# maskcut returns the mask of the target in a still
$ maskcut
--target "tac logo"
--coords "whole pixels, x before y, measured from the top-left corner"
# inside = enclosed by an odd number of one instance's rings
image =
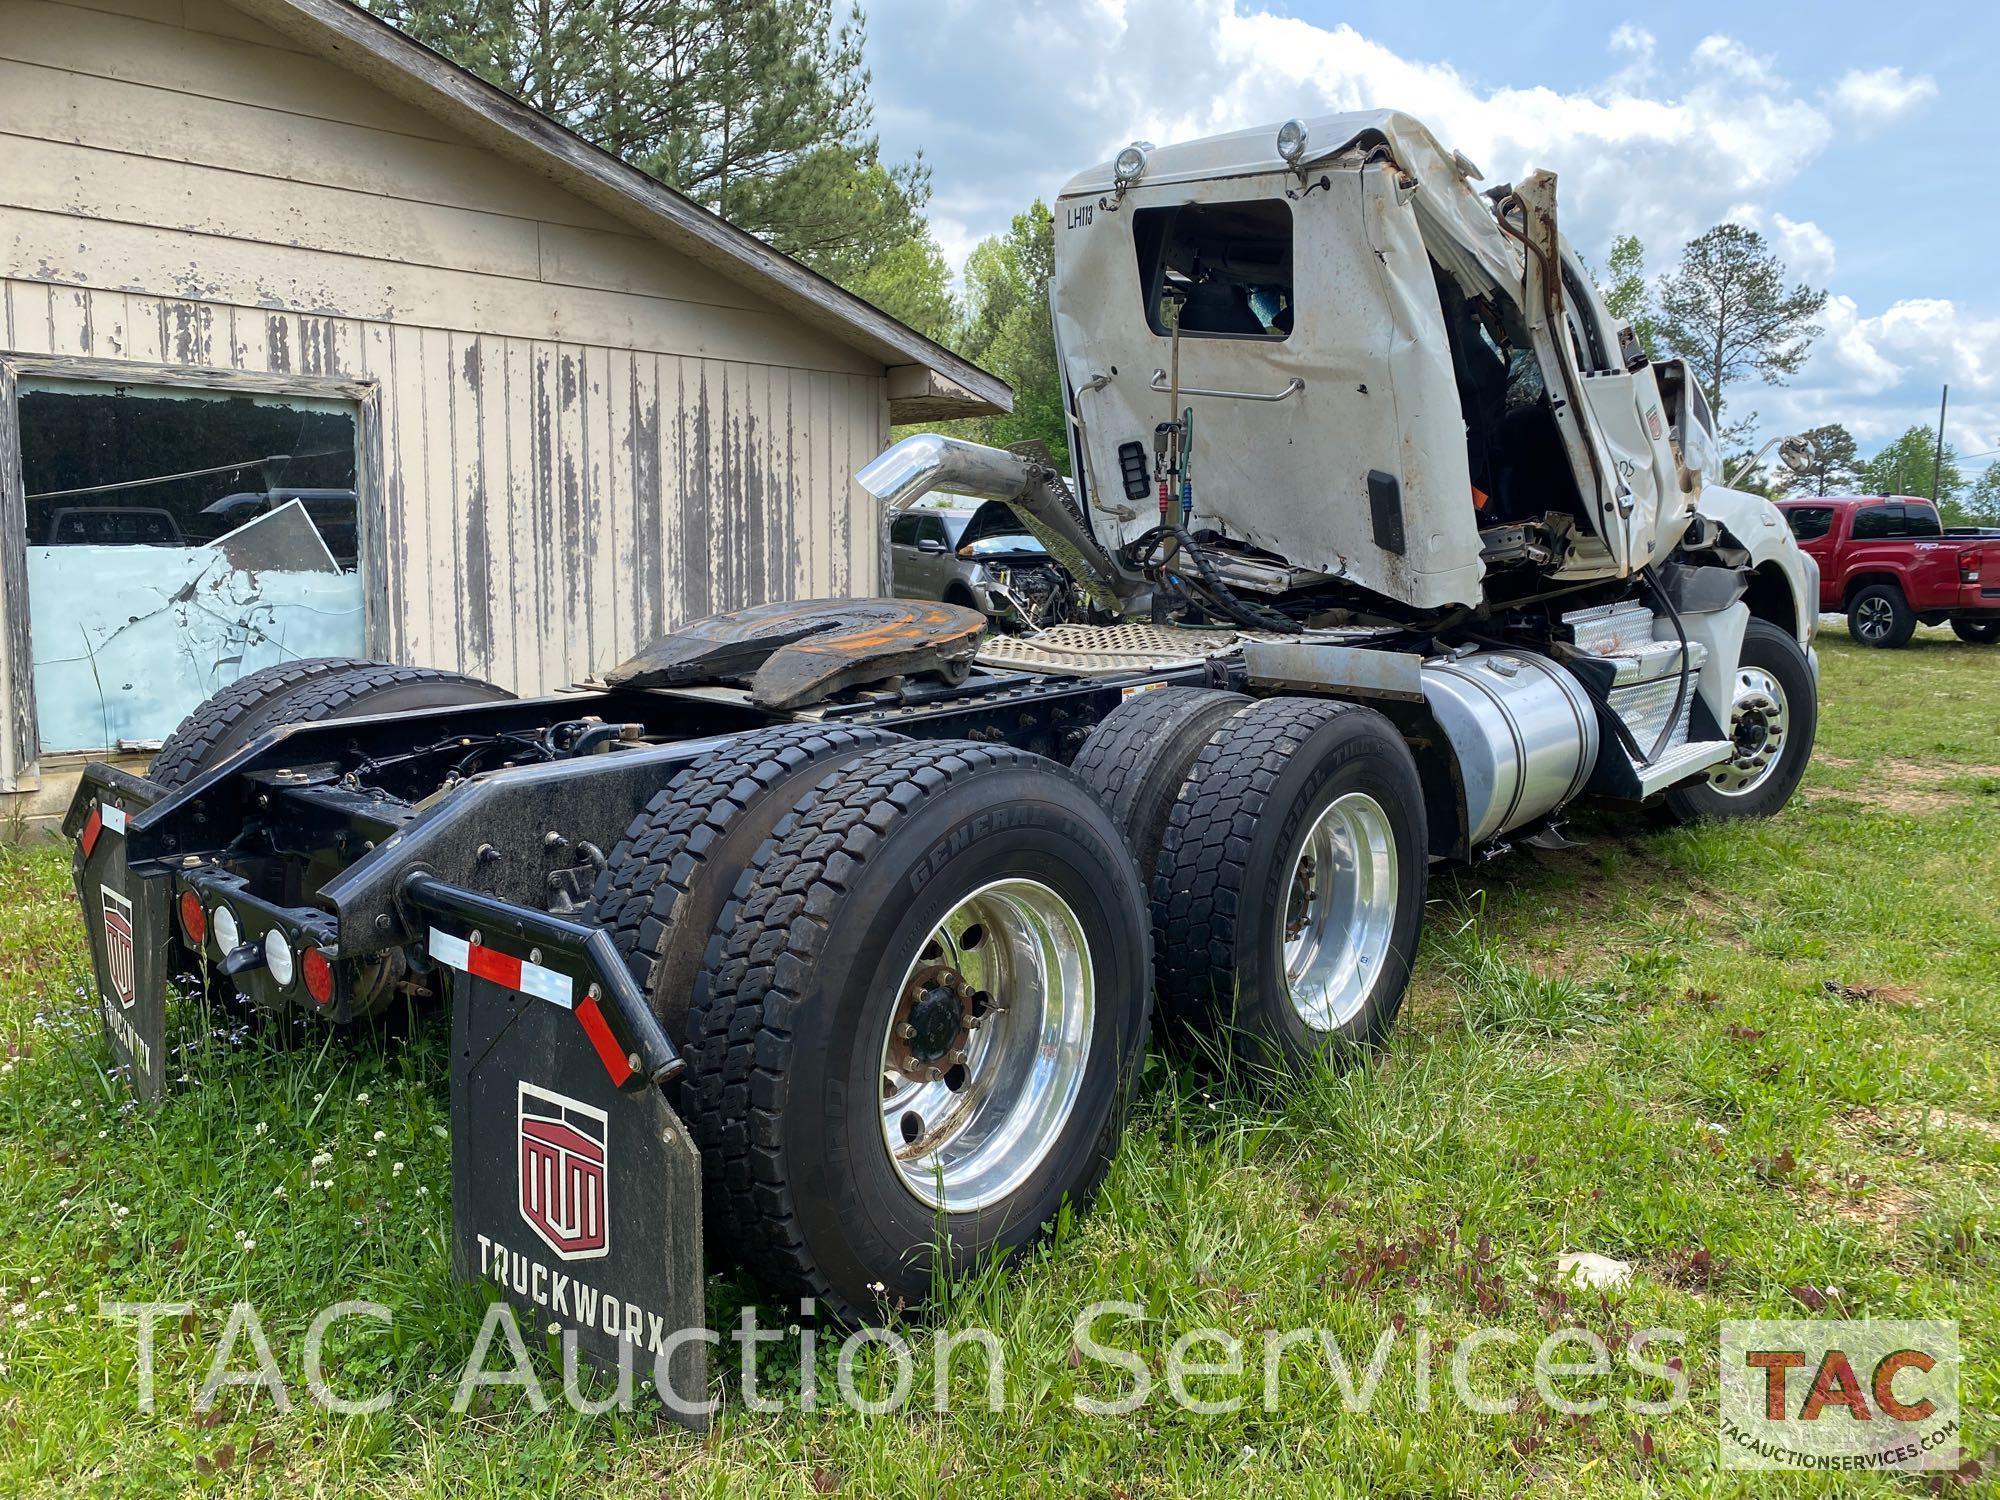
[[[564,1261],[603,1258],[608,1252],[608,1123],[605,1111],[521,1081],[518,1086],[519,1209],[523,1219],[548,1248]]]
[[[105,941],[106,968],[115,996],[123,1008],[129,1009],[135,1002],[135,963],[133,909],[128,897],[104,885],[100,889]]]
[[[1721,1339],[1721,1444],[1724,1467],[1742,1469],[1811,1469],[1852,1472],[1956,1468],[1959,1461],[1958,1339],[1956,1322],[1943,1320],[1725,1321]]]

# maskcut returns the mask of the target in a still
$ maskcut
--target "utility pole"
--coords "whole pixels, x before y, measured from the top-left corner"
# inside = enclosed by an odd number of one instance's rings
[[[1947,384],[1942,387],[1939,417],[1934,454],[1933,480],[1930,497],[1934,507],[1937,503],[1941,473],[1942,449],[1944,442],[1944,428],[1949,388]]]

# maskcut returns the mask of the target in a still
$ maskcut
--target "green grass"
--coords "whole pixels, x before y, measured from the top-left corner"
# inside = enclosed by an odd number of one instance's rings
[[[1389,1054],[1371,1067],[1268,1084],[1199,1078],[1156,1057],[1104,1195],[1026,1261],[955,1287],[935,1327],[994,1329],[1007,1347],[1007,1407],[989,1415],[978,1361],[964,1354],[950,1372],[951,1411],[751,1413],[735,1395],[735,1345],[721,1351],[731,1401],[706,1439],[636,1416],[534,1415],[511,1392],[454,1416],[449,1397],[480,1321],[482,1297],[449,1281],[445,1056],[439,1026],[352,1039],[213,1036],[186,1057],[189,1080],[153,1113],[132,1109],[105,1075],[64,856],[49,850],[0,854],[0,1457],[0,1493],[316,1490],[333,1493],[875,1494],[1727,1494],[1757,1489],[1757,1477],[1719,1471],[1714,1419],[1716,1325],[1726,1317],[1803,1315],[1802,1294],[1848,1316],[1958,1318],[1969,1450],[2000,1443],[2000,656],[1924,631],[1909,651],[1867,653],[1826,641],[1821,760],[1784,816],[1743,830],[1586,820],[1583,848],[1437,872],[1419,975]],[[1661,1384],[1624,1372],[1598,1384],[1612,1406],[1589,1421],[1418,1411],[1397,1367],[1369,1412],[1346,1413],[1328,1367],[1299,1352],[1283,1364],[1279,1410],[1263,1410],[1257,1340],[1265,1329],[1328,1327],[1357,1361],[1397,1316],[1443,1343],[1487,1323],[1537,1339],[1557,1316],[1615,1336],[1650,1324],[1684,1329],[1693,1400],[1671,1416],[1635,1416],[1616,1398],[1658,1396]],[[252,1300],[296,1398],[305,1325],[324,1303],[366,1297],[394,1309],[394,1329],[345,1324],[325,1363],[336,1390],[398,1392],[390,1412],[343,1418],[239,1389],[202,1417],[192,1403],[231,1302]],[[1071,1320],[1089,1302],[1137,1302],[1144,1319],[1101,1332],[1154,1364],[1186,1329],[1219,1326],[1254,1342],[1246,1376],[1196,1378],[1195,1395],[1248,1397],[1236,1412],[1203,1416],[1155,1398],[1125,1418],[1086,1416],[1073,1398],[1120,1394],[1127,1377],[1074,1357]],[[159,1333],[157,1411],[137,1411],[132,1332],[97,1315],[103,1300],[193,1303]],[[1595,1250],[1639,1267],[1624,1293],[1559,1302],[1552,1267],[1563,1250]],[[1533,1392],[1527,1353],[1482,1355],[1483,1389]],[[755,1289],[717,1268],[710,1322],[727,1329]],[[1827,1494],[1897,1486],[1785,1476],[1773,1489]],[[797,1354],[783,1345],[763,1358],[766,1389],[796,1381]],[[913,1323],[918,1390],[931,1391],[930,1327]]]

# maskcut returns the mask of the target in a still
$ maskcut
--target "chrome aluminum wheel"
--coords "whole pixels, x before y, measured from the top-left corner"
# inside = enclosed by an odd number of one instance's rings
[[[1779,763],[1790,726],[1788,703],[1782,686],[1774,675],[1758,667],[1739,670],[1731,711],[1730,734],[1736,748],[1732,758],[1714,768],[1707,777],[1712,788],[1725,795],[1738,796],[1752,792],[1770,778]]]
[[[1333,1032],[1349,1024],[1360,1011],[1383,970],[1392,942],[1398,895],[1397,851],[1389,819],[1381,805],[1365,793],[1349,792],[1335,799],[1309,830],[1294,863],[1284,915],[1284,980],[1288,998],[1300,1018],[1316,1032]]]
[[[892,1161],[906,1188],[927,1207],[951,1213],[972,1212],[1001,1201],[1022,1185],[1053,1150],[1080,1092],[1089,1056],[1096,1000],[1091,960],[1081,923],[1069,904],[1050,887],[1029,879],[1006,879],[964,897],[925,940],[905,976],[881,1051],[881,1129]]]
[[[1895,626],[1895,610],[1888,600],[1878,596],[1873,596],[1860,601],[1855,609],[1856,621],[1859,632],[1866,641],[1873,642],[1887,639]]]

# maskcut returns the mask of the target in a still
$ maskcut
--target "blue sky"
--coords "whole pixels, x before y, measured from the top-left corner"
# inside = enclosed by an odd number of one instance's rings
[[[1755,410],[1768,434],[1825,421],[1845,421],[1867,452],[1913,423],[1935,421],[1940,382],[1952,383],[1951,442],[1968,456],[2000,445],[2000,80],[2000,6],[1900,2],[1620,9],[1588,4],[1333,4],[1310,0],[870,0],[869,52],[882,145],[893,158],[921,149],[934,168],[933,227],[954,264],[1028,202],[1136,136],[1165,141],[1339,108],[1389,106],[1410,110],[1500,181],[1537,166],[1557,171],[1567,233],[1594,264],[1621,229],[1640,234],[1653,271],[1669,266],[1684,240],[1726,217],[1758,227],[1801,276],[1831,292],[1823,336],[1786,389],[1749,385],[1729,393],[1733,416]]]

